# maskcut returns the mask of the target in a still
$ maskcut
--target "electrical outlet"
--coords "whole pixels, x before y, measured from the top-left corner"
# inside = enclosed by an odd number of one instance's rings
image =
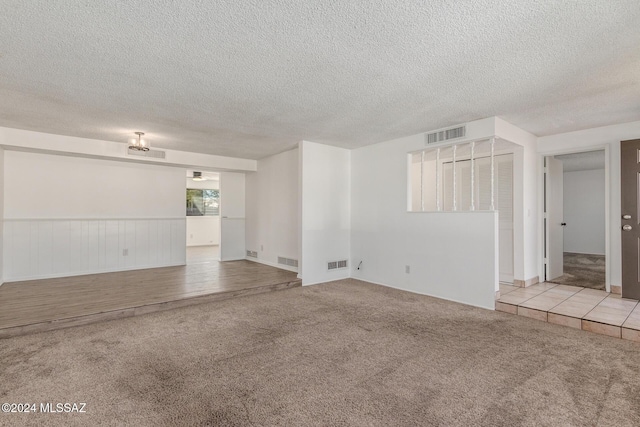
[[[262,252],[264,249],[263,245],[260,246]]]
[[[190,234],[190,238],[192,239],[193,238],[193,234]]]
[[[410,267],[411,266],[407,265],[405,267],[405,272],[406,274],[410,274]]]
[[[128,256],[128,249],[123,249],[123,256]]]

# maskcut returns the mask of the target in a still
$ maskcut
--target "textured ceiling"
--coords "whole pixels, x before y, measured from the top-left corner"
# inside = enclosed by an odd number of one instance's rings
[[[306,1],[288,0],[204,1],[140,0],[136,1],[0,0],[0,126],[124,142],[136,129],[146,132],[154,147],[258,159],[291,148],[303,139],[352,148],[495,115],[538,135],[542,135],[637,120],[640,113],[640,5],[637,0],[437,1],[378,0],[368,2],[336,0]]]

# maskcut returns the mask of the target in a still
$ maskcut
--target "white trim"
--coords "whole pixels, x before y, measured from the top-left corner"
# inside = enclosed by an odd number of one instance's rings
[[[290,266],[286,266],[276,263],[252,257],[245,257],[244,259],[248,261],[250,261],[277,268],[284,270],[293,272],[298,273],[298,268]],[[298,276],[298,278],[302,278],[300,277]]]
[[[179,263],[175,264],[167,264],[155,265],[137,266],[105,270],[65,273],[51,274],[28,276],[18,278],[7,281],[9,282],[21,282],[33,280],[48,279],[91,275],[111,273],[138,270],[155,269],[159,268],[183,266],[188,265],[185,263]]]
[[[72,218],[73,217],[65,218],[6,218],[1,220],[5,222],[32,221],[117,221],[128,220],[126,221],[141,220],[186,220],[187,216],[183,217],[146,217],[128,218],[124,217],[98,218],[86,218],[82,217]]]
[[[420,193],[421,211],[425,211],[424,200],[424,169],[425,151],[422,151],[421,155],[420,172]]]
[[[470,195],[471,200],[470,201],[470,206],[469,211],[475,211],[475,160],[474,156],[475,150],[475,141],[470,142],[470,170],[471,168],[470,186],[471,190]]]
[[[491,138],[489,142],[490,144],[490,203],[489,210],[493,211],[495,208],[494,198],[495,194],[494,182],[495,178],[495,148],[494,150],[495,142],[495,138]]]
[[[440,181],[440,171],[441,167],[440,160],[440,148],[436,148],[436,169],[435,167],[436,174],[436,193],[435,191],[436,199],[436,211],[439,211],[438,212],[442,210],[441,205]]]
[[[317,285],[334,282],[342,280],[351,279],[361,280],[350,276],[344,276],[346,277],[342,277],[334,278],[330,280],[316,282],[310,283],[305,283],[303,282],[302,286],[310,286]]]
[[[453,192],[452,199],[452,211],[457,211],[457,192],[456,194],[457,187],[456,183],[457,179],[456,170],[456,162],[457,146],[459,145],[454,145],[452,148],[452,188]]]
[[[398,287],[378,282],[362,279],[355,277],[351,277],[351,279],[357,280],[368,283],[398,290],[411,293],[448,301],[460,304],[467,306],[471,306],[491,311],[495,311],[495,309],[490,309],[486,307],[466,302],[462,302],[458,300],[447,298],[442,297],[431,294],[417,292],[413,290]]]
[[[412,214],[458,214],[462,213],[463,214],[467,214],[471,213],[473,214],[480,213],[493,212],[490,210],[484,210],[466,211],[462,211],[458,210],[460,211],[423,211],[425,212],[419,211],[407,211],[407,213]]]

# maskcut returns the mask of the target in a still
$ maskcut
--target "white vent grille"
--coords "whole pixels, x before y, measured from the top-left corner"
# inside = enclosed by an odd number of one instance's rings
[[[347,260],[340,260],[338,261],[331,261],[327,263],[327,270],[331,270],[347,268]]]
[[[284,265],[292,267],[298,267],[298,260],[279,256],[278,259],[278,264]]]
[[[464,137],[466,134],[466,126],[462,126],[458,127],[437,132],[430,133],[425,135],[425,143],[430,144]]]
[[[138,156],[143,157],[157,158],[164,159],[166,154],[164,151],[155,150],[141,151],[130,149],[128,149],[128,155]]]
[[[258,254],[257,255],[257,251],[253,251],[247,250],[246,252],[246,256],[248,257],[252,257],[257,258]]]

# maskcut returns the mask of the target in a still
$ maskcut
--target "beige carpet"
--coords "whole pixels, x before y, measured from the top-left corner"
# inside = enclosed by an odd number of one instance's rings
[[[598,255],[565,252],[563,255],[564,269],[564,275],[550,281],[559,284],[584,287],[594,289],[605,290],[605,285],[606,259],[604,255]]]
[[[165,425],[410,426],[425,425],[548,426],[640,425],[640,345],[631,342],[354,281],[344,281],[241,298],[121,320],[0,341],[0,402],[87,402],[86,414],[0,414],[0,425]]]

